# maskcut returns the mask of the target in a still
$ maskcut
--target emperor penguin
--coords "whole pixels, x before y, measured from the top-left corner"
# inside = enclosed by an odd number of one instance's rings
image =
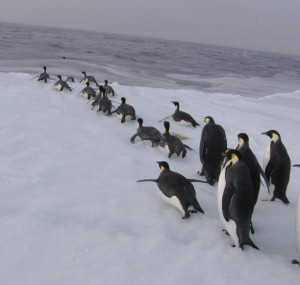
[[[121,123],[125,123],[125,122],[127,119],[136,120],[136,115],[134,107],[126,103],[126,98],[124,97],[121,98],[121,103],[117,109],[112,112],[111,113],[111,114],[116,113],[118,118],[122,119],[121,120]]]
[[[57,80],[53,86],[54,89],[58,91],[62,91],[65,90],[65,91],[67,90],[71,92],[72,90],[72,89],[68,84],[66,81],[62,80],[62,79],[61,75],[57,75],[58,81]]]
[[[68,76],[67,75],[66,82],[75,82],[75,80],[73,76]]]
[[[93,77],[95,76],[87,75],[85,71],[82,71],[83,77],[80,81],[80,82],[88,80],[89,82],[93,82],[98,88],[99,86],[99,85],[95,78]]]
[[[218,180],[221,170],[221,165],[224,159],[223,154],[227,148],[227,141],[225,132],[222,126],[215,123],[214,119],[210,116],[206,116],[204,120],[206,124],[202,130],[199,149],[200,162],[202,163],[202,171],[197,173],[200,175],[205,175],[208,183],[212,185]]]
[[[138,182],[145,182],[147,181],[152,182],[156,182],[158,187],[158,191],[162,199],[174,206],[182,213],[182,218],[185,219],[190,217],[190,213],[195,213],[199,212],[204,214],[204,212],[196,198],[196,192],[192,183],[190,182],[204,182],[200,180],[190,179],[186,178],[182,175],[176,172],[171,171],[167,162],[163,161],[157,161],[160,169],[160,176],[156,179],[146,179],[136,181]]]
[[[102,111],[103,113],[107,112],[108,115],[111,115],[112,103],[112,101],[108,99],[106,90],[105,90],[101,85],[102,89],[99,93],[101,96],[101,100],[99,102],[98,109],[97,113],[98,112]]]
[[[162,139],[159,143],[159,146],[164,149],[168,152],[168,157],[171,158],[171,157],[174,153],[178,156],[182,155],[182,158],[185,158],[187,151],[187,149],[192,150],[192,148],[184,144],[183,143],[179,138],[175,136],[170,134],[169,130],[170,128],[170,124],[168,121],[164,121],[164,125],[165,131],[163,134],[163,141]]]
[[[91,98],[91,97],[95,98],[96,96],[96,92],[94,88],[90,87],[90,83],[89,80],[86,80],[86,87],[80,91],[82,92],[78,93],[84,98],[88,100],[92,99]]]
[[[231,149],[226,149],[225,154],[228,160],[221,171],[218,184],[218,207],[220,218],[228,233],[234,242],[234,246],[244,249],[244,245],[249,245],[258,250],[258,248],[249,237],[251,219],[253,211],[254,203],[253,188],[248,167],[242,160],[239,151]]]
[[[46,66],[43,66],[43,71],[38,77],[37,81],[44,81],[44,83],[48,83],[47,82],[50,78],[49,74],[46,72]]]
[[[277,198],[281,200],[284,203],[288,205],[289,201],[286,195],[286,192],[289,181],[291,168],[291,162],[287,151],[284,145],[281,140],[280,134],[275,130],[270,130],[261,134],[271,137],[266,147],[263,159],[263,166],[265,174],[270,186],[270,200],[273,201]]]
[[[104,84],[105,82],[104,86],[103,86],[106,91],[107,96],[110,95],[115,96],[115,92],[113,88],[109,85],[108,84],[108,80],[104,80]]]
[[[296,236],[298,245],[299,253],[300,251],[300,191],[298,194],[296,209]],[[300,262],[296,260],[293,260],[292,263],[300,266]],[[300,164],[296,164],[292,166],[295,167],[300,167]]]
[[[236,148],[239,152],[240,153],[245,164],[248,166],[252,183],[253,187],[254,201],[254,207],[256,204],[258,199],[260,188],[261,181],[260,176],[262,176],[265,182],[268,189],[269,191],[269,183],[263,170],[259,163],[256,157],[252,151],[249,145],[249,138],[247,134],[245,133],[239,133],[238,136],[238,144]],[[251,221],[251,232],[254,233],[254,229]]]
[[[137,136],[138,137],[142,140],[147,140],[151,141],[152,145],[152,147],[155,145],[157,145],[163,141],[164,141],[164,139],[162,135],[155,127],[149,126],[143,126],[143,120],[142,118],[138,118],[137,120],[138,124],[137,128],[137,132],[131,137],[130,142],[133,144]]]
[[[188,126],[188,125],[192,125],[195,129],[197,125],[198,127],[199,125],[191,115],[185,112],[179,110],[180,106],[179,102],[175,101],[172,101],[176,108],[174,113],[172,116],[175,121],[180,124]]]

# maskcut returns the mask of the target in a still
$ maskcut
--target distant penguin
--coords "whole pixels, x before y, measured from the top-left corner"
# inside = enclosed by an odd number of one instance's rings
[[[46,72],[46,66],[43,66],[43,71],[38,77],[37,81],[44,81],[46,84],[47,82],[50,78],[49,74]]]
[[[62,91],[65,90],[72,91],[71,87],[68,85],[66,81],[62,80],[62,79],[61,75],[57,75],[58,80],[53,86],[54,89],[58,91]]]
[[[158,187],[159,193],[162,199],[176,207],[183,214],[182,218],[185,219],[190,217],[190,213],[194,213],[199,212],[204,214],[204,212],[196,198],[196,192],[191,182],[203,182],[203,181],[191,179],[187,179],[182,175],[178,173],[171,171],[167,162],[163,161],[159,161],[160,174],[157,179],[146,179],[136,181],[138,182],[145,182],[147,181],[152,182],[156,182]]]
[[[68,76],[67,75],[66,82],[75,82],[75,80],[73,76]]]
[[[182,158],[186,157],[187,149],[192,150],[190,147],[182,143],[182,142],[179,138],[175,136],[170,134],[169,131],[170,127],[170,123],[167,121],[164,122],[165,131],[163,134],[163,141],[162,139],[159,143],[159,146],[164,149],[168,152],[168,157],[171,158],[171,157],[174,153],[178,156],[182,155]]]
[[[107,96],[111,95],[114,96],[115,96],[115,92],[113,88],[109,85],[108,84],[108,80],[104,80],[104,84],[105,82],[104,86],[103,86],[106,91]]]
[[[233,240],[236,247],[244,248],[244,245],[249,245],[258,250],[258,248],[249,237],[251,219],[254,205],[254,201],[253,188],[248,167],[241,159],[240,153],[236,150],[228,149],[224,152],[228,159],[220,174],[218,185],[218,207],[220,218],[228,233]]]
[[[164,140],[164,139],[161,134],[156,128],[149,126],[144,127],[143,124],[143,120],[142,118],[138,118],[137,120],[138,124],[137,131],[131,138],[129,142],[134,143],[135,140],[137,136],[138,137],[142,140],[147,140],[151,141],[152,145],[152,146],[157,145],[162,141]]]
[[[281,140],[280,134],[275,130],[270,130],[261,134],[269,136],[270,140],[267,145],[264,155],[263,161],[263,165],[264,171],[270,186],[270,200],[273,201],[277,198],[281,200],[286,204],[290,203],[286,195],[287,186],[289,182],[291,166],[291,162],[287,151]]]
[[[181,111],[180,111],[179,107],[180,108],[179,102],[175,101],[173,101],[171,102],[175,105],[176,109],[173,115],[172,116],[175,121],[180,124],[185,125],[191,125],[194,127],[199,126],[199,125],[194,119],[192,116],[185,112]]]
[[[117,114],[117,117],[121,119],[121,123],[125,123],[125,122],[127,119],[136,120],[136,118],[135,109],[130,105],[126,103],[126,98],[124,97],[121,98],[121,103],[117,109],[112,112],[112,114],[115,113]]]
[[[94,83],[98,88],[99,86],[99,85],[95,78],[93,76],[89,75],[87,75],[85,71],[82,71],[83,77],[80,81],[80,82],[84,81],[85,83],[87,79],[88,81]]]
[[[88,80],[86,80],[86,87],[82,90],[81,91],[79,94],[84,98],[88,100],[92,99],[91,98],[91,97],[95,98],[97,94],[96,93],[95,88],[94,90],[91,86],[90,88],[90,84]]]
[[[222,126],[216,124],[211,116],[207,116],[204,120],[206,124],[202,130],[200,142],[199,151],[200,160],[202,164],[202,171],[197,173],[200,175],[205,175],[208,183],[212,185],[218,180],[221,170],[221,165],[224,159],[223,154],[227,148],[227,141],[225,132]]]
[[[297,238],[299,253],[300,251],[300,191],[298,194],[296,209],[296,238]],[[300,266],[300,262],[296,260],[293,260],[292,263]],[[296,164],[292,166],[295,167],[300,167],[300,164]]]

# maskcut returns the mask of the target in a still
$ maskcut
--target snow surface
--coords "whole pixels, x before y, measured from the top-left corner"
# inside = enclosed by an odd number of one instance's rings
[[[237,133],[245,132],[249,135],[251,148],[261,162],[268,139],[262,132],[273,129],[279,132],[291,158],[292,164],[300,163],[299,147],[300,143],[300,91],[287,94],[278,94],[261,98],[251,98],[222,94],[208,94],[197,91],[175,90],[121,86],[117,83],[111,84],[119,96],[113,99],[119,101],[121,96],[127,97],[127,103],[134,106],[138,117],[143,117],[145,126],[153,126],[163,131],[163,124],[159,120],[174,112],[172,101],[179,101],[182,109],[197,119],[201,126],[196,128],[179,126],[170,118],[171,127],[169,131],[189,137],[185,142],[195,150],[187,152],[187,158],[171,158],[146,142],[129,143],[130,138],[136,131],[136,121],[122,123],[114,116],[108,117],[90,110],[91,106],[78,93],[85,87],[77,82],[69,85],[76,90],[69,94],[56,92],[51,88],[53,83],[45,84],[37,83],[30,74],[16,73],[0,73],[0,135],[1,186],[0,193],[0,285],[45,285],[146,284],[300,284],[300,267],[291,264],[291,259],[300,259],[295,234],[295,207],[297,194],[300,188],[299,169],[292,169],[287,195],[291,203],[287,206],[278,200],[271,202],[261,201],[267,198],[266,188],[262,187],[253,217],[256,233],[252,238],[260,252],[247,246],[244,251],[231,247],[233,241],[223,233],[217,206],[217,187],[206,184],[194,183],[198,200],[206,214],[192,214],[190,219],[182,220],[180,211],[158,198],[155,183],[136,183],[138,179],[159,177],[159,169],[156,161],[167,160],[171,169],[189,178],[199,179],[200,162],[198,151],[204,116],[210,115],[225,128],[229,147],[237,146]]]

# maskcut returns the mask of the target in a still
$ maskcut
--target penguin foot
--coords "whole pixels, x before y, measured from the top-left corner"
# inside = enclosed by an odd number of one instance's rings
[[[205,175],[203,171],[202,170],[197,172],[199,176],[204,176]]]
[[[233,244],[231,247],[234,248],[237,246]]]
[[[294,259],[294,260],[291,261],[292,264],[300,266],[300,262],[299,261]]]

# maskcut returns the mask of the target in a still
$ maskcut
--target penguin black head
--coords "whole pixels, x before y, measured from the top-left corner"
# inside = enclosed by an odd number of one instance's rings
[[[125,104],[126,103],[126,99],[127,98],[123,97],[121,99],[122,104]]]
[[[163,161],[157,161],[158,164],[161,172],[166,169],[169,170],[170,168],[169,169],[169,164],[167,162]]]
[[[241,159],[241,156],[240,152],[234,149],[227,149],[224,154],[224,156],[225,156],[230,160],[237,160]]]
[[[276,137],[280,139],[280,134],[275,130],[269,130],[269,131],[261,133],[262,134],[269,136],[271,139],[273,138],[277,138]]]
[[[239,142],[241,140],[245,143],[249,143],[249,138],[247,134],[245,133],[239,133],[238,136]]]
[[[61,75],[57,75],[57,77],[59,80],[63,80],[62,79]]]
[[[82,73],[85,77],[86,76],[86,72],[84,71],[82,71]]]
[[[168,133],[170,128],[170,123],[168,121],[164,121],[165,132]]]
[[[101,85],[99,85],[99,90],[100,92],[104,91],[104,87]]]
[[[43,69],[45,73],[46,71],[46,66],[43,66]]]
[[[144,125],[143,124],[143,119],[142,118],[138,118],[137,121],[140,126]]]
[[[214,123],[214,119],[210,116],[206,116],[204,120],[204,121],[206,124],[210,123]]]
[[[108,80],[104,80],[104,83],[107,84],[108,84]]]
[[[89,85],[89,80],[87,78],[86,83],[86,85],[89,86],[90,84]]]
[[[173,101],[171,102],[176,106],[176,108],[180,109],[179,108],[179,105],[180,107],[179,102],[175,101]]]

